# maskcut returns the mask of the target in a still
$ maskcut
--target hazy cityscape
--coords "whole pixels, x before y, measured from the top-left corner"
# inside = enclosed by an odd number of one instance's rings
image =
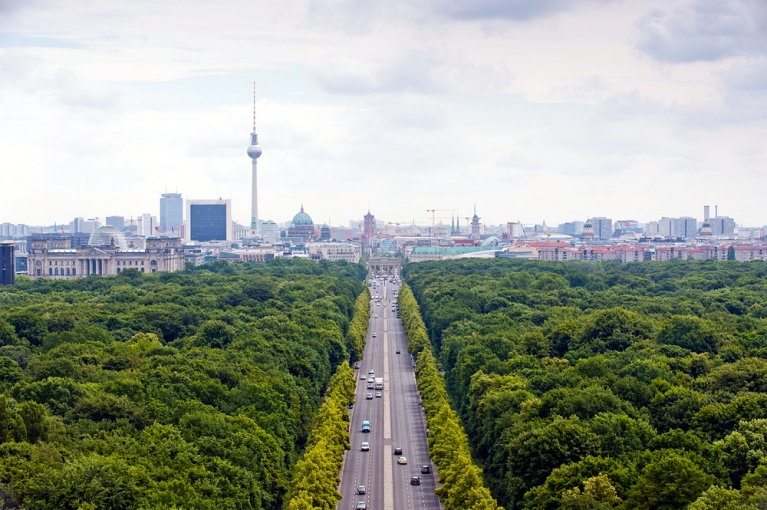
[[[766,0],[428,0],[161,1],[0,0],[0,510],[767,510],[767,49]]]

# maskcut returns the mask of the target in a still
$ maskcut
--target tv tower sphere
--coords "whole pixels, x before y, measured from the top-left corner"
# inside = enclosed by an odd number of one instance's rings
[[[256,159],[261,156],[262,152],[260,145],[258,145],[258,135],[255,133],[251,133],[251,145],[248,147],[247,152],[248,156],[253,159]]]

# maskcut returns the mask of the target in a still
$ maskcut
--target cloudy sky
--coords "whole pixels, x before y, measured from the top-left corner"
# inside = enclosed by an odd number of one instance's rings
[[[701,219],[704,203],[748,226],[767,224],[767,3],[762,0],[417,0],[286,0],[276,1],[144,0],[0,0],[0,222],[50,224],[84,216],[159,214],[159,193],[177,190],[187,198],[232,198],[235,220],[249,221],[250,161],[246,154],[252,120],[252,86],[257,82],[258,102],[260,217],[280,221],[290,219],[303,203],[316,222],[349,223],[369,210],[386,221],[428,223],[426,209],[452,210],[469,217],[474,204],[487,225],[517,220],[552,224],[595,216],[644,221],[687,214]]]

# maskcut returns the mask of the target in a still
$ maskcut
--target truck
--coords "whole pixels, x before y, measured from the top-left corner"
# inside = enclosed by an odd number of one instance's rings
[[[375,389],[378,390],[383,390],[384,386],[383,378],[382,377],[379,377],[375,378]]]

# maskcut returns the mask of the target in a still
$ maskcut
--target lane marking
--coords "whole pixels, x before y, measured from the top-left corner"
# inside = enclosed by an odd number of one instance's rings
[[[392,445],[384,445],[384,510],[394,510],[393,501],[393,486],[392,453]]]

